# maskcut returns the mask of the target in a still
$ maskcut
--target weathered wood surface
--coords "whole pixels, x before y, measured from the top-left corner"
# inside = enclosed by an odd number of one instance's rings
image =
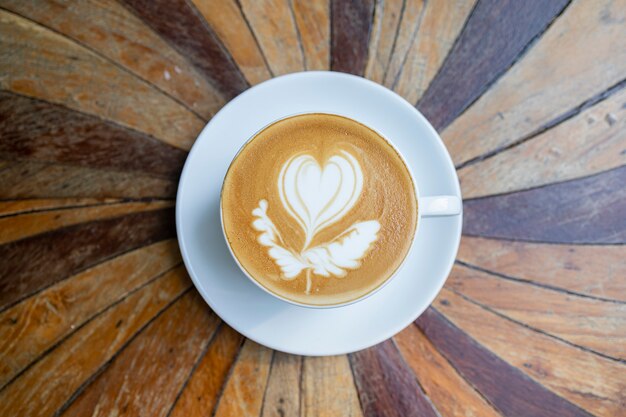
[[[408,416],[620,416],[626,408],[626,186],[626,0],[571,1],[419,0],[83,0],[0,0],[0,416],[104,415],[333,417]],[[270,350],[238,334],[205,305],[186,274],[175,239],[174,208],[177,182],[188,151],[205,123],[231,99],[251,86],[286,72],[329,69],[360,75],[393,89],[424,113],[440,132],[458,169],[464,199],[464,233],[454,270],[435,302],[418,320],[391,339],[361,352],[331,357],[303,357]]]

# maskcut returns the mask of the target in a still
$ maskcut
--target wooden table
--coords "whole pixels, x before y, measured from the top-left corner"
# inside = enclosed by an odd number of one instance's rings
[[[626,0],[364,0],[360,1],[254,0],[0,0],[0,416],[104,415],[187,416],[625,416],[626,411]],[[243,338],[212,313],[195,291],[182,265],[175,238],[173,209],[178,177],[188,151],[200,130],[222,105],[252,85],[286,72],[329,69],[362,75],[395,90],[416,106],[439,130],[457,166],[465,200],[464,235],[455,267],[435,303],[416,322],[391,339],[365,351],[337,357],[300,357],[272,351]]]

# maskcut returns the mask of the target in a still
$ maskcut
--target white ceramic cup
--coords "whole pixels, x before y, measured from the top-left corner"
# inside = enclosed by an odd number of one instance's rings
[[[223,218],[223,208],[221,200],[223,194],[224,182],[222,184],[222,191],[220,195],[220,219],[223,233],[226,244],[234,260],[243,273],[249,280],[266,293],[282,301],[301,307],[320,309],[336,308],[346,306],[364,300],[377,292],[387,285],[398,273],[406,261],[416,239],[420,224],[423,217],[453,216],[462,214],[462,203],[459,197],[453,195],[421,196],[419,190],[419,186],[405,158],[393,142],[369,126],[365,121],[357,120],[351,117],[336,113],[310,111],[302,113],[287,115],[272,122],[262,127],[243,144],[230,163],[228,171],[241,152],[257,135],[268,127],[284,119],[309,114],[328,114],[340,116],[357,122],[367,127],[375,132],[381,137],[395,150],[402,160],[408,171],[415,189],[415,193],[418,200],[418,217],[410,248],[400,265],[392,275],[376,288],[360,297],[346,302],[329,305],[316,305],[303,303],[288,299],[267,289],[243,268],[233,250],[226,236]]]

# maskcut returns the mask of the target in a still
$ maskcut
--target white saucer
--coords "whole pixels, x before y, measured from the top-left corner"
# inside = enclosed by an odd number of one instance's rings
[[[305,72],[278,77],[251,88],[227,104],[204,128],[194,145],[185,164],[178,190],[176,209],[176,221],[179,244],[185,264],[195,285],[208,304],[227,324],[254,341],[280,351],[303,355],[331,355],[348,353],[372,346],[394,335],[415,320],[432,302],[443,285],[452,267],[460,241],[462,216],[422,218],[416,240],[403,267],[390,283],[372,296],[354,304],[334,309],[313,309],[291,305],[275,298],[261,290],[246,277],[232,258],[223,236],[220,222],[219,199],[223,178],[232,159],[244,142],[261,128],[276,120],[292,114],[311,112],[335,113],[350,117],[371,127],[393,142],[410,165],[422,197],[437,195],[461,195],[455,168],[439,136],[422,115],[404,99],[380,85],[356,76],[330,72]]]

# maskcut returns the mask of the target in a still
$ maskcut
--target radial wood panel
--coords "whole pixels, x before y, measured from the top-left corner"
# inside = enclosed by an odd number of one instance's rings
[[[251,417],[506,416],[622,416],[626,407],[626,183],[626,0],[456,0],[83,0],[0,0],[0,416],[118,415]],[[393,89],[421,111],[440,132],[457,167],[464,199],[463,239],[450,277],[431,307],[398,335],[372,348],[340,356],[304,357],[271,350],[241,336],[207,307],[187,276],[175,237],[175,198],[179,176],[191,145],[206,122],[233,97],[268,78],[296,71],[329,69],[363,76]]]

